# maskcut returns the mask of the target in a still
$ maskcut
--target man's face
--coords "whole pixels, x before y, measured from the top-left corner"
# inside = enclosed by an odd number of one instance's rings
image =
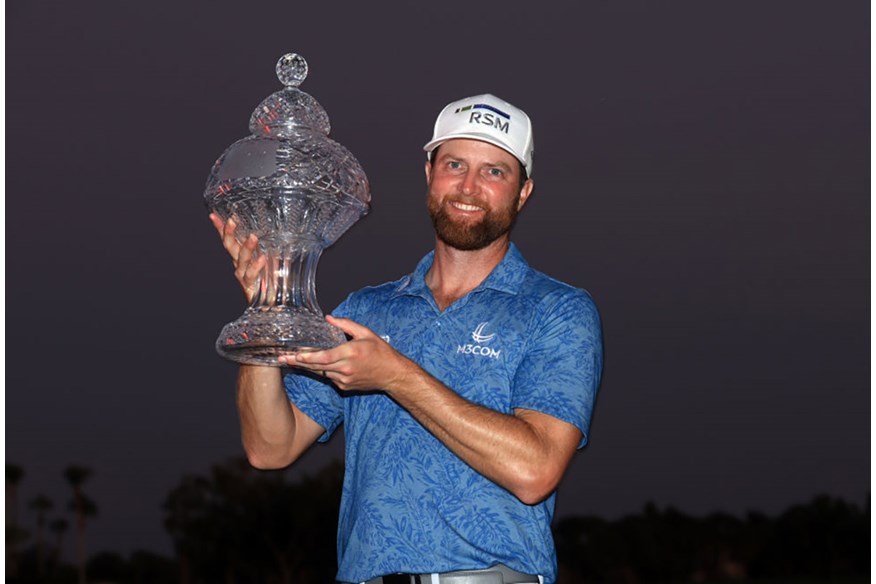
[[[481,249],[509,233],[519,211],[525,203],[532,189],[532,181],[528,179],[520,189],[520,167],[516,158],[504,150],[482,141],[466,139],[453,139],[444,143],[439,147],[432,163],[426,162],[427,188],[427,207],[439,240],[454,248],[467,251]]]

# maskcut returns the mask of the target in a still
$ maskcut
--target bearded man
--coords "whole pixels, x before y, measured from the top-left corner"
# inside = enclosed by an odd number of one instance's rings
[[[550,526],[555,504],[555,491],[575,452],[585,445],[602,369],[602,337],[598,313],[589,294],[531,269],[509,237],[516,218],[532,194],[533,140],[531,120],[522,110],[488,93],[451,103],[439,114],[426,149],[427,207],[435,229],[435,247],[407,277],[351,294],[326,320],[345,331],[350,341],[331,349],[280,356],[279,367],[240,365],[238,400],[244,446],[251,464],[262,469],[287,467],[315,442],[326,440],[343,423],[345,437],[345,474],[338,529],[338,581],[349,583],[388,584],[399,583],[495,584],[555,582],[557,566]],[[253,236],[242,244],[235,239],[235,224],[212,216],[249,300],[264,262]]]

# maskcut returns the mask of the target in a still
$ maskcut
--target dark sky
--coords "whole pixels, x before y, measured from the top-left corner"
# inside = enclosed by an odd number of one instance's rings
[[[695,514],[755,509],[774,514],[823,492],[863,504],[869,495],[869,73],[869,4],[861,2],[404,2],[6,2],[6,460],[25,466],[21,503],[43,492],[65,510],[69,496],[60,471],[73,462],[96,471],[85,487],[101,512],[88,528],[89,549],[170,551],[159,505],[183,476],[242,453],[234,402],[235,366],[219,359],[212,346],[220,327],[244,310],[242,297],[201,200],[210,165],[232,142],[246,136],[250,112],[279,85],[273,65],[287,51],[303,53],[312,71],[302,87],[319,100],[331,116],[334,138],[356,154],[372,182],[373,211],[322,257],[318,279],[319,301],[328,310],[350,291],[406,274],[433,243],[424,205],[423,145],[430,137],[435,115],[450,100],[491,91],[529,112],[536,129],[535,193],[518,224],[514,237],[532,266],[591,292],[603,314],[607,359],[589,446],[577,456],[561,488],[557,514],[596,514],[610,518],[639,511],[648,499]],[[307,456],[302,466],[312,471],[342,452],[339,439]]]

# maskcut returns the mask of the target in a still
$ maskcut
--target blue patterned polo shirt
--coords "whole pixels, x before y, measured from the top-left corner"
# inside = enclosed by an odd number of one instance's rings
[[[325,441],[340,424],[345,424],[345,473],[338,534],[339,581],[359,583],[380,575],[399,572],[424,573],[483,568],[502,563],[518,571],[543,575],[548,584],[556,579],[556,554],[550,529],[556,494],[538,504],[529,506],[467,465],[382,392],[341,393],[328,383],[290,371],[283,377],[291,401],[327,431],[319,440]],[[426,256],[410,276],[351,294],[334,312],[370,328],[399,351],[467,400],[510,415],[516,407],[540,411],[579,427],[583,435],[579,448],[584,446],[602,369],[602,342],[599,315],[589,294],[532,270],[513,243],[504,259],[477,288],[441,312],[424,280],[435,252]]]

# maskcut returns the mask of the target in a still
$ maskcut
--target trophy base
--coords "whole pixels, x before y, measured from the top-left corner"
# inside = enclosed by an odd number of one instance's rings
[[[268,308],[248,308],[239,319],[226,325],[222,330],[216,342],[216,350],[224,358],[243,364],[274,366],[282,366],[277,361],[278,356],[297,352],[327,349],[346,342],[346,337],[342,331],[326,322],[323,315],[284,306]]]

